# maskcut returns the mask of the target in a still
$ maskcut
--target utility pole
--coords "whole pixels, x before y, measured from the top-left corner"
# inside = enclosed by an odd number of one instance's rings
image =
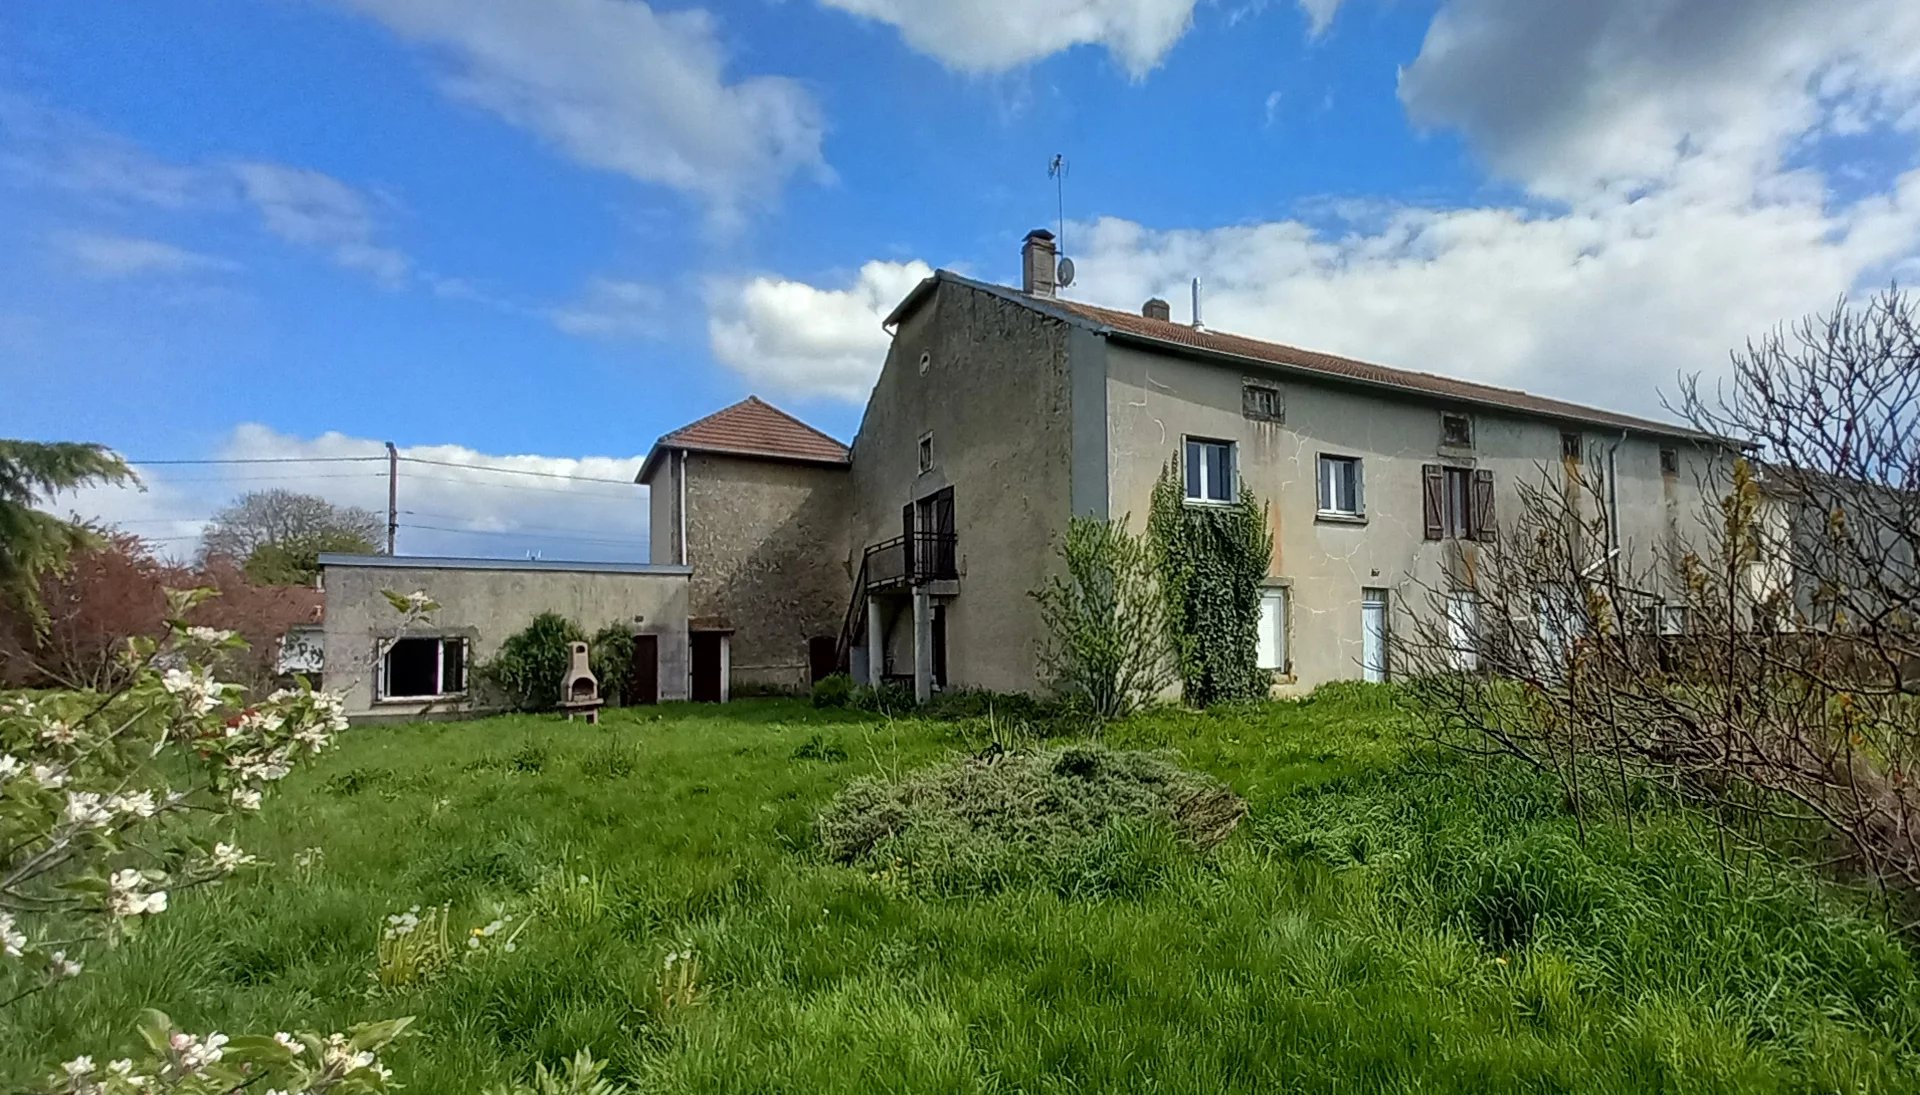
[[[389,440],[385,445],[387,452],[389,469],[389,486],[388,495],[386,553],[390,556],[394,555],[398,523],[397,490],[398,459],[396,445]]]

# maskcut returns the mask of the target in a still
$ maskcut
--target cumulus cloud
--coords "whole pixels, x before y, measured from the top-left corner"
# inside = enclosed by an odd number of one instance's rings
[[[958,71],[990,74],[1012,69],[1079,45],[1103,46],[1133,78],[1142,78],[1155,67],[1190,26],[1195,0],[820,0],[823,4],[896,27],[909,46]],[[1309,0],[1313,4],[1326,5],[1328,0]]]
[[[340,0],[408,39],[436,48],[448,64],[440,89],[537,135],[580,163],[696,195],[722,216],[736,212],[742,203],[770,196],[792,174],[810,169],[825,172],[820,150],[823,124],[813,96],[795,80],[772,76],[731,78],[717,20],[703,9],[658,12],[641,0],[549,0],[539,5],[510,0]]]
[[[385,288],[398,289],[406,285],[412,262],[398,250],[376,243],[377,225],[369,199],[358,190],[322,172],[257,161],[238,163],[230,166],[245,199],[255,208],[266,230],[291,243],[318,248],[344,268],[364,272]]]
[[[1589,0],[1579,3],[1539,3],[1534,0],[1449,0],[1432,21],[1418,56],[1401,74],[1399,95],[1415,123],[1460,130],[1496,170],[1543,194],[1568,198],[1663,184],[1687,161],[1711,161],[1721,168],[1715,185],[1743,186],[1765,177],[1796,143],[1829,127],[1920,126],[1920,7],[1907,0],[1781,0],[1761,5],[1744,0]]]
[[[83,273],[93,277],[113,279],[147,275],[182,275],[236,270],[240,266],[233,261],[179,247],[159,240],[108,233],[74,232],[57,234],[54,241],[59,252]]]
[[[709,288],[709,342],[714,358],[750,380],[782,393],[830,397],[856,403],[865,400],[886,356],[889,340],[880,322],[916,283],[932,274],[931,266],[917,260],[908,262],[872,261],[863,265],[850,287],[825,289],[803,282],[766,276],[718,282]]]
[[[456,445],[402,446],[400,456],[437,463],[400,463],[398,550],[403,554],[524,558],[531,552],[545,559],[647,561],[648,511],[646,488],[631,485],[641,457],[564,457],[492,454]],[[163,554],[185,560],[196,553],[205,519],[240,494],[252,490],[283,488],[319,495],[337,503],[385,513],[387,484],[383,443],[334,433],[299,438],[253,423],[235,428],[212,456],[224,459],[311,460],[322,457],[334,462],[138,467],[145,489],[93,487],[57,498],[51,509],[109,523],[146,538]],[[530,475],[478,470],[482,466],[537,473]],[[586,482],[557,475],[615,482]],[[374,459],[341,462],[342,456]]]

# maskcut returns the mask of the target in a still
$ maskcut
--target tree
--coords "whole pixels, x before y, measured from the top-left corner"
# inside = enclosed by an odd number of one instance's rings
[[[203,533],[203,558],[225,556],[238,561],[251,579],[268,584],[296,584],[311,581],[318,571],[317,556],[323,552],[376,554],[384,525],[376,514],[362,508],[336,505],[318,496],[282,489],[247,492],[214,515]]]
[[[1054,690],[1070,703],[1101,719],[1120,718],[1150,702],[1174,680],[1173,663],[1166,639],[1165,603],[1156,579],[1153,556],[1143,539],[1127,531],[1124,519],[1115,522],[1075,516],[1058,551],[1066,570],[1030,595],[1038,602],[1047,637],[1040,657],[1042,671]]]
[[[95,483],[137,483],[137,478],[120,457],[99,444],[67,442],[47,443],[0,439],[0,605],[10,602],[31,619],[44,619],[35,588],[36,576],[61,562],[75,549],[97,541],[95,535],[83,527],[39,511],[34,506],[60,492]]]
[[[1712,807],[1730,839],[1760,840],[1782,820],[1818,826],[1851,852],[1853,864],[1888,887],[1920,891],[1920,572],[1920,317],[1912,300],[1891,290],[1857,309],[1846,306],[1770,334],[1733,355],[1731,375],[1711,392],[1695,377],[1684,384],[1680,411],[1699,432],[1701,507],[1669,546],[1619,545],[1603,468],[1542,468],[1538,483],[1523,484],[1515,523],[1480,550],[1469,593],[1436,590],[1404,647],[1417,667],[1420,703],[1446,741],[1514,754],[1559,776],[1576,811],[1602,798],[1626,809],[1656,786]]]

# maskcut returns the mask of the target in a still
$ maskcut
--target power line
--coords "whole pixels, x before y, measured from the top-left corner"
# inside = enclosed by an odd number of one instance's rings
[[[386,478],[385,472],[359,472],[337,473],[251,475],[234,475],[171,477],[164,481],[168,484],[185,483],[280,482],[357,478]]]
[[[139,466],[188,465],[225,465],[358,462],[383,460],[382,456],[348,456],[344,457],[302,457],[246,458],[170,459],[148,460],[128,460],[127,464]]]
[[[486,536],[510,536],[522,538],[551,539],[572,542],[638,546],[648,542],[636,539],[619,539],[571,536],[532,536],[517,530],[495,530],[451,527],[427,524],[403,523],[400,527],[409,529],[437,531],[449,533]]]
[[[584,482],[606,483],[627,486],[639,485],[630,480],[601,477],[583,476],[489,465],[470,464],[406,456],[402,456],[398,459],[404,463],[413,463],[466,470],[502,473]]]
[[[549,494],[563,494],[578,498],[597,498],[616,499],[629,502],[635,501],[633,494],[614,494],[610,492],[584,491],[572,490],[559,486],[541,486],[493,482],[471,479],[463,479],[446,476],[422,475],[415,474],[412,478],[417,481],[433,481],[468,486],[527,491]]]
[[[510,528],[497,531],[502,532],[537,532],[582,533],[590,535],[597,535],[608,530],[601,528],[588,528],[516,524]],[[439,513],[411,510],[401,510],[403,515],[427,518],[460,521],[468,519],[468,515]]]

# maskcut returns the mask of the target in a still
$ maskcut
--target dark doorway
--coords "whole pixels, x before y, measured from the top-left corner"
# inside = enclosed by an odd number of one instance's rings
[[[910,580],[914,580],[917,573],[915,569],[916,548],[915,539],[915,504],[910,502],[902,506],[902,521],[904,573]]]
[[[829,636],[815,636],[808,641],[808,656],[811,682],[816,683],[837,671],[838,662],[837,639]]]
[[[648,705],[657,704],[659,700],[658,659],[658,636],[651,634],[638,634],[633,637],[632,658],[622,696],[623,703],[627,705]]]
[[[928,558],[924,562],[928,578],[939,580],[957,579],[956,534],[956,520],[953,489],[950,485],[921,500],[919,519],[922,532],[926,534]]]
[[[722,644],[725,633],[708,631],[690,633],[691,678],[690,683],[690,699],[696,702],[720,702],[722,698]]]
[[[937,689],[944,689],[947,681],[947,642],[946,609],[945,605],[933,605],[931,612],[931,635],[932,684]]]

